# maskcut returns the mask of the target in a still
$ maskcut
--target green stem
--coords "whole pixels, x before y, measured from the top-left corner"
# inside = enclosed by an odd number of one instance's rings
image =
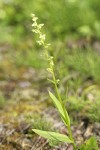
[[[73,144],[74,150],[76,150],[76,145],[74,139],[72,135],[71,127],[69,126],[68,125],[68,130],[70,138],[73,142]]]
[[[55,88],[57,95],[58,98],[61,104],[64,111],[66,117],[67,117],[66,114],[66,109],[64,105],[60,95],[58,89],[56,81],[56,78],[54,73],[54,69],[52,67],[53,72],[52,73],[53,80],[54,82]],[[71,128],[69,123],[68,125],[67,125],[70,138],[73,142],[73,144],[74,150],[76,150],[76,147],[74,139],[72,135],[72,133]]]
[[[56,92],[59,100],[62,105],[62,101],[60,95],[58,91],[58,86],[57,88],[56,80],[53,68],[52,67],[53,72],[52,75],[55,87]]]
[[[58,99],[61,104],[62,107],[64,111],[64,113],[66,117],[65,118],[68,118],[66,113],[66,109],[64,105],[58,90],[57,82],[56,79],[53,66],[50,66],[50,67],[52,71],[52,76],[54,83],[55,89]],[[73,143],[74,150],[76,150],[76,147],[74,139],[72,135],[72,133],[70,125],[67,121],[67,119],[66,120],[66,126],[67,126],[70,139],[74,142]],[[48,53],[46,50],[47,55]],[[47,56],[48,59],[48,54]]]

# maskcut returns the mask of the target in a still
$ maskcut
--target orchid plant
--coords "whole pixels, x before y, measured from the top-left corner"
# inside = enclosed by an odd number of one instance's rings
[[[71,129],[71,125],[69,116],[67,111],[66,108],[64,101],[62,99],[58,89],[58,85],[59,79],[56,79],[55,72],[55,67],[53,57],[49,54],[49,50],[50,44],[46,42],[46,35],[42,33],[42,26],[43,28],[44,24],[39,24],[37,23],[38,17],[35,16],[35,14],[32,14],[32,19],[33,23],[32,25],[33,29],[32,31],[36,34],[38,35],[39,39],[37,42],[39,45],[43,47],[43,53],[45,58],[47,59],[49,66],[47,69],[52,76],[52,79],[48,79],[54,86],[56,92],[56,96],[52,93],[49,91],[49,95],[57,110],[58,111],[61,118],[63,122],[68,130],[68,135],[61,134],[56,132],[42,131],[44,130],[32,129],[32,130],[39,135],[47,139],[56,141],[65,142],[69,143],[73,145],[74,150],[77,150],[76,144],[74,139],[73,136]],[[92,148],[96,147],[95,148],[95,150],[98,150],[95,138],[93,137],[89,139],[86,144],[81,146],[80,150],[93,150]],[[93,144],[93,141],[95,141],[93,145],[92,146],[94,147],[91,147],[91,141]],[[91,149],[86,149],[89,148]]]

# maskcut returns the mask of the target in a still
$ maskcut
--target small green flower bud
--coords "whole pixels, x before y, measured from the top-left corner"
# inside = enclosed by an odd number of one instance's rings
[[[34,23],[38,18],[39,17],[33,17],[32,21],[33,19]]]
[[[31,14],[32,17],[35,17],[35,14]]]
[[[45,25],[43,24],[39,24],[38,27],[40,29]]]
[[[36,29],[33,29],[32,31],[37,34],[38,33],[40,32]]]
[[[53,73],[53,70],[51,68],[47,68],[47,71],[51,73]]]
[[[54,62],[52,61],[50,61],[50,65],[51,67],[54,66]]]
[[[37,41],[38,44],[41,45],[42,45],[42,42],[41,41]]]
[[[35,22],[31,25],[34,27],[38,26],[37,25],[37,22]]]
[[[42,34],[38,37],[43,41],[45,41],[45,34]]]

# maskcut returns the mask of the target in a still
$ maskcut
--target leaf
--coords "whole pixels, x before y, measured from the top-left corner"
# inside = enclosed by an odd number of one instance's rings
[[[60,103],[56,97],[49,91],[49,94],[51,98],[53,101],[53,102],[59,111],[63,116],[64,118],[64,112],[62,107]]]
[[[93,137],[89,138],[81,147],[80,150],[99,150],[98,147],[97,142],[95,137]]]
[[[54,132],[42,131],[43,130],[32,129],[34,132],[43,137],[50,140],[55,140],[63,142],[72,143],[74,142],[72,141],[67,137],[69,136],[66,136],[66,135]]]
[[[60,114],[62,119],[66,125],[70,125],[70,120],[67,112],[65,108],[66,107],[62,108],[62,106],[58,99],[49,91],[49,94],[53,102],[58,110]]]

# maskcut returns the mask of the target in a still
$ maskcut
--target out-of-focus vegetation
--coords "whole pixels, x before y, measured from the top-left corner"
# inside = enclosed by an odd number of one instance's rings
[[[48,0],[50,1],[44,0],[0,0],[0,109],[5,105],[8,99],[15,100],[19,102],[20,92],[20,87],[18,90],[16,86],[24,86],[33,88],[34,83],[32,81],[38,80],[38,73],[43,80],[44,81],[38,81],[40,86],[39,90],[44,91],[47,85],[46,79],[42,78],[46,75],[40,73],[42,69],[45,69],[47,65],[42,55],[42,51],[40,47],[35,43],[36,38],[33,34],[31,25],[32,23],[31,18],[31,14],[34,13],[39,17],[39,23],[44,23],[45,27],[43,32],[47,35],[46,39],[51,43],[51,47],[50,52],[54,57],[56,68],[56,74],[59,79],[60,77],[60,83],[59,90],[62,94],[62,98],[68,101],[67,107],[74,121],[80,118],[89,118],[90,122],[100,122],[100,61],[100,4],[99,0]],[[27,89],[26,91],[22,90],[21,94],[25,94],[26,98],[20,97],[25,100],[31,96],[28,95],[35,95],[37,100],[38,98],[43,100],[45,96],[38,93],[33,94],[32,89]],[[28,104],[27,104],[22,108],[22,112],[30,110],[34,108],[27,108]],[[18,83],[22,80],[25,80],[25,83]],[[36,75],[32,69],[35,68],[37,72],[36,71]],[[15,110],[21,112],[19,107]],[[40,121],[42,126],[45,122]],[[14,93],[10,97],[10,92]],[[28,69],[28,73],[24,72]],[[19,85],[15,86],[17,82]],[[46,105],[51,105],[50,103]],[[38,124],[36,121],[36,126]],[[37,88],[37,85],[34,86]],[[33,100],[33,97],[30,98]],[[23,102],[22,100],[21,106]]]
[[[38,15],[40,19],[41,22],[44,22],[47,28],[47,34],[54,40],[64,38],[68,36],[68,35],[81,37],[96,38],[96,39],[100,38],[100,15],[99,17],[100,11],[100,5],[98,0],[86,0],[82,1],[78,0],[59,0],[51,1],[53,0],[48,1],[44,0],[39,0],[35,1],[33,0],[29,1],[25,0],[23,4],[22,0],[13,1],[15,0],[1,0],[0,5],[0,30],[3,35],[2,40],[7,40],[7,42],[12,40],[15,43],[21,40],[25,39],[25,37],[30,36],[31,28],[30,29],[31,22],[30,15],[32,12]]]
[[[8,47],[10,55],[9,59],[13,61],[14,67],[18,67],[22,66],[40,68],[45,68],[46,65],[44,59],[39,55],[42,55],[40,47],[37,46],[34,41],[35,39],[32,34],[31,29],[32,31],[31,24],[31,13],[35,13],[40,18],[40,22],[44,22],[46,28],[45,32],[47,33],[47,39],[51,42],[52,46],[51,54],[55,56],[55,63],[58,64],[57,73],[58,71],[63,85],[64,83],[64,88],[61,88],[65,94],[68,85],[70,91],[76,95],[75,93],[78,93],[78,90],[82,87],[83,93],[86,88],[92,84],[96,84],[100,83],[100,47],[99,49],[100,43],[99,41],[100,37],[100,5],[99,0],[83,0],[85,1],[77,0],[57,0],[53,1],[39,0],[35,1],[33,0],[29,1],[25,0],[24,2],[21,0],[13,1],[15,0],[0,0],[0,43],[1,47]],[[4,62],[3,70],[7,68]],[[87,85],[84,84],[87,83]]]
[[[82,1],[78,0],[57,0],[53,1],[39,0],[35,1],[33,0],[29,1],[25,0],[23,4],[22,0],[13,1],[15,0],[2,0],[0,3],[0,44],[3,45],[8,46],[10,55],[10,60],[17,66],[23,66],[39,68],[45,68],[46,65],[45,62],[41,56],[41,49],[36,45],[34,41],[35,37],[32,37],[31,29],[31,13],[35,13],[40,19],[40,21],[45,23],[47,36],[48,40],[50,40],[53,46],[52,47],[51,54],[55,56],[55,61],[58,66],[58,71],[63,83],[63,79],[69,77],[65,83],[65,92],[66,90],[66,83],[69,87],[69,89],[75,93],[83,84],[83,91],[88,85],[84,85],[85,81],[89,80],[94,84],[100,83],[100,68],[99,70],[100,62],[100,47],[99,49],[100,43],[99,41],[100,37],[100,14],[99,16],[100,9],[100,5],[99,0],[86,0]]]
[[[0,107],[2,107],[5,103],[5,99],[2,93],[0,91]]]

